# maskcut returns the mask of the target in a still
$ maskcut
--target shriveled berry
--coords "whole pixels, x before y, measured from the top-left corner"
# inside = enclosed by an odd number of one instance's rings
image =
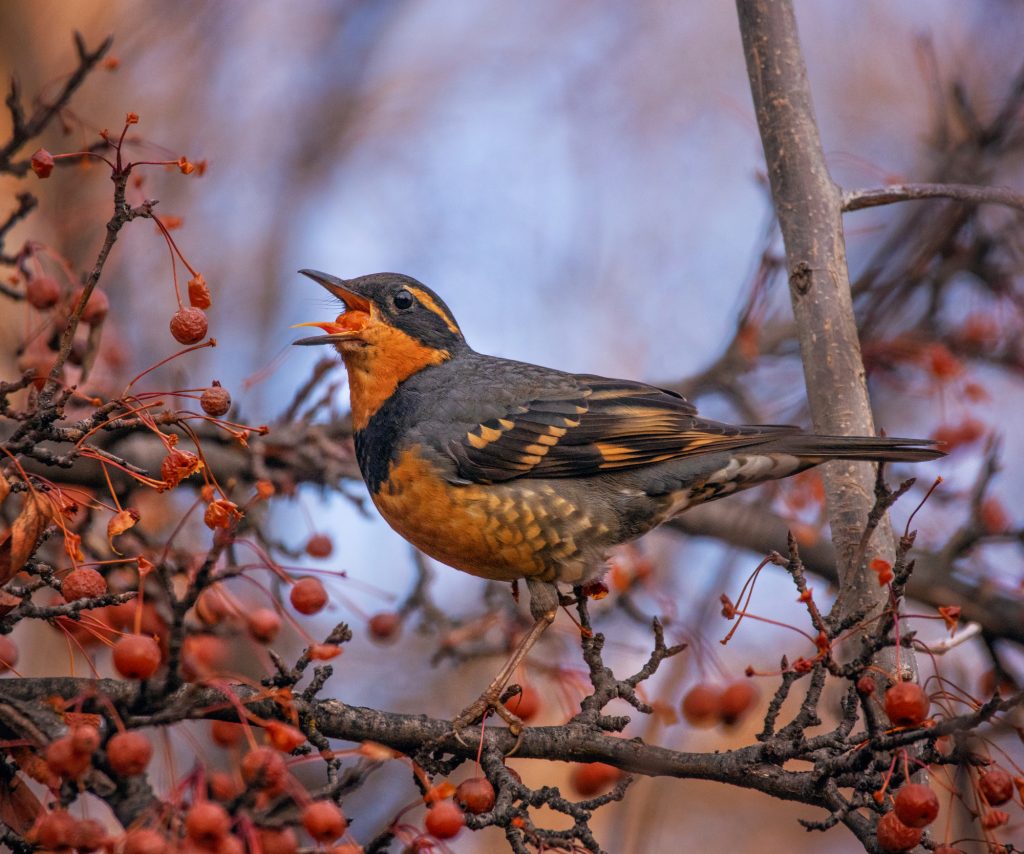
[[[894,798],[894,812],[899,820],[905,825],[912,828],[922,828],[934,821],[938,814],[939,804],[936,794],[929,786],[922,784],[909,783],[901,787]]]
[[[100,822],[94,819],[82,819],[76,822],[72,837],[72,847],[78,852],[91,852],[96,851],[103,847],[107,840],[106,830]]]
[[[343,834],[347,827],[347,821],[340,809],[333,803],[329,801],[314,801],[302,810],[301,817],[302,825],[314,840],[320,843],[328,843],[332,842]]]
[[[284,759],[280,753],[270,747],[257,747],[250,751],[243,759],[241,765],[242,777],[248,785],[261,789],[275,790],[283,786],[287,775],[287,767]]]
[[[128,832],[125,838],[123,849],[123,854],[165,854],[168,850],[168,843],[164,836],[154,829],[140,828]]]
[[[197,844],[211,848],[228,835],[231,824],[231,818],[223,806],[211,801],[201,801],[194,804],[185,815],[185,825],[187,836]]]
[[[279,632],[281,625],[281,620],[276,611],[268,608],[258,608],[247,617],[247,626],[249,634],[256,640],[262,643],[268,643],[273,641]]]
[[[873,677],[869,675],[864,675],[859,678],[856,683],[856,688],[858,692],[865,696],[872,696],[878,687]]]
[[[297,837],[293,829],[289,827],[281,828],[258,828],[258,834],[263,854],[294,854],[298,849],[298,842]]]
[[[81,321],[91,326],[102,322],[106,317],[109,311],[109,299],[103,290],[95,287],[81,313]],[[74,292],[72,305],[77,306],[84,294],[84,288],[79,288]]]
[[[720,689],[707,683],[697,683],[684,696],[681,707],[684,718],[693,726],[705,727],[714,725],[719,719],[722,693]]]
[[[197,343],[207,335],[208,323],[206,315],[201,309],[193,307],[182,307],[172,316],[169,326],[172,335],[180,344],[189,345]]]
[[[879,848],[890,854],[907,851],[918,845],[922,837],[922,832],[920,828],[912,828],[902,823],[894,812],[888,812],[880,818],[876,830],[876,838]]]
[[[506,708],[523,721],[527,722],[535,717],[540,710],[541,698],[539,690],[528,684],[521,686],[521,693],[508,700],[505,704]]]
[[[321,611],[328,601],[327,592],[319,580],[312,577],[304,577],[295,582],[290,591],[290,601],[294,608],[300,613],[307,615],[311,615]]]
[[[73,728],[70,733],[72,748],[76,753],[91,756],[98,748],[101,742],[99,730],[94,726],[90,724],[81,724]]]
[[[305,549],[310,556],[317,558],[327,558],[332,554],[333,548],[333,543],[330,537],[323,533],[316,533],[311,536],[307,542]]]
[[[1012,798],[1014,791],[1014,784],[1011,775],[998,766],[993,766],[979,776],[979,788],[988,803],[993,806],[998,806],[1007,802]]]
[[[113,663],[118,672],[124,677],[134,679],[148,679],[155,673],[161,662],[161,654],[159,646],[153,638],[145,635],[129,634],[118,639],[113,648]]]
[[[306,742],[306,735],[298,728],[278,721],[268,721],[264,728],[272,745],[278,750],[284,753],[290,753]]]
[[[6,635],[0,635],[0,673],[4,673],[14,667],[18,660],[18,647],[10,637]]]
[[[736,723],[750,708],[756,700],[757,692],[748,679],[736,681],[726,686],[721,695],[719,712],[722,722],[730,725]]]
[[[107,581],[99,572],[90,567],[81,567],[73,570],[65,576],[61,584],[61,591],[65,600],[69,602],[81,599],[98,597],[108,592]]]
[[[494,807],[496,797],[495,790],[488,779],[479,775],[467,779],[460,783],[455,792],[455,800],[467,811],[474,814],[485,813]]]
[[[194,453],[177,449],[171,449],[161,464],[161,477],[167,488],[174,488],[184,479],[199,471],[203,466],[202,460]]]
[[[231,398],[230,393],[226,389],[222,387],[219,381],[214,380],[211,387],[207,388],[202,394],[200,400],[201,407],[206,414],[217,417],[225,414],[230,410],[231,402]]]
[[[434,804],[428,811],[425,820],[426,830],[437,839],[450,839],[457,835],[465,825],[466,821],[465,814],[461,808],[451,800],[444,800]]]
[[[901,682],[893,685],[886,691],[884,702],[886,713],[892,723],[896,726],[917,726],[927,718],[930,705],[930,700],[926,692],[917,683],[907,682]]]
[[[212,797],[219,801],[228,801],[238,796],[242,791],[242,787],[233,775],[223,771],[214,771],[209,774],[208,781],[209,789]]]
[[[31,157],[30,164],[32,170],[38,178],[43,179],[49,177],[54,167],[54,159],[51,153],[43,148],[38,148]]]
[[[76,822],[65,810],[53,810],[42,817],[36,828],[36,840],[44,849],[58,849],[70,846],[72,842]]]
[[[381,612],[371,617],[368,623],[368,627],[371,639],[382,642],[395,639],[401,630],[402,618],[400,614],[395,612]]]
[[[133,776],[143,773],[147,767],[152,756],[152,747],[150,742],[145,736],[138,732],[126,731],[114,735],[107,743],[107,757],[110,767],[118,774],[122,776]]]
[[[570,782],[574,790],[582,797],[593,797],[617,782],[623,774],[619,769],[605,763],[596,762],[576,765],[573,769],[570,776]]]
[[[39,276],[29,280],[26,285],[25,296],[30,305],[39,310],[47,310],[59,303],[61,292],[58,282],[54,278],[47,276]]]

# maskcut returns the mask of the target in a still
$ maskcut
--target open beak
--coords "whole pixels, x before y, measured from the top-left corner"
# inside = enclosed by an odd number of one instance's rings
[[[362,341],[360,334],[371,322],[371,301],[356,291],[354,282],[341,279],[319,271],[304,269],[299,272],[315,281],[344,303],[346,310],[332,322],[310,322],[297,324],[291,328],[304,327],[315,327],[320,329],[326,334],[300,339],[292,343],[296,345],[310,345],[337,344],[348,341]]]

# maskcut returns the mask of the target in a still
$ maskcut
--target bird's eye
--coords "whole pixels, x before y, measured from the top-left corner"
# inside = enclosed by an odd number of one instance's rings
[[[414,303],[414,297],[406,290],[402,290],[393,295],[392,299],[394,306],[399,310],[406,310],[412,307]]]

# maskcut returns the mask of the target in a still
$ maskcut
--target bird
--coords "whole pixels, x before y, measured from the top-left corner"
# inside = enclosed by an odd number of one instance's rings
[[[294,341],[297,346],[334,345],[347,369],[356,460],[373,502],[387,523],[420,551],[445,564],[481,578],[526,583],[534,625],[481,696],[454,719],[457,728],[476,722],[492,710],[520,729],[518,719],[499,704],[499,695],[531,648],[554,619],[560,602],[559,585],[582,586],[601,578],[609,550],[637,538],[688,508],[834,460],[922,462],[944,455],[931,440],[817,435],[793,426],[729,424],[700,418],[695,406],[678,393],[641,382],[568,372],[475,352],[468,344],[451,310],[434,291],[410,276],[382,272],[346,280],[308,268],[298,271],[325,288],[342,306],[336,320],[296,324],[320,328],[322,334]]]

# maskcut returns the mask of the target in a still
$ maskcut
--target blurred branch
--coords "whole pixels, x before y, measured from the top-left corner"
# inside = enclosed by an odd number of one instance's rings
[[[880,188],[846,191],[841,194],[842,211],[849,212],[898,202],[939,198],[955,199],[976,204],[987,203],[999,204],[1024,211],[1024,195],[1005,188],[989,187],[960,184],[923,183],[893,185]]]

